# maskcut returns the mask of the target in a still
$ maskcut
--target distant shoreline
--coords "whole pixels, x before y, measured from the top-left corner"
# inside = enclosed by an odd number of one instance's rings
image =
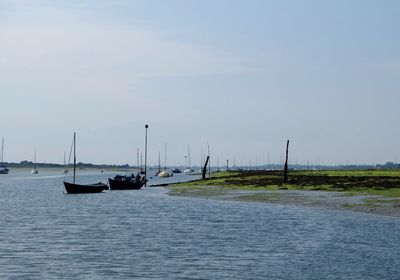
[[[36,163],[29,161],[23,161],[19,163],[8,162],[4,162],[4,165],[8,167],[9,168],[32,168],[36,166],[38,168],[64,168],[65,166],[64,164],[48,163]],[[102,169],[109,168],[123,168],[132,169],[137,167],[135,167],[130,166],[127,164],[122,165],[96,164],[86,163],[78,162],[77,164],[77,168],[104,168]],[[70,165],[71,167],[71,162]]]

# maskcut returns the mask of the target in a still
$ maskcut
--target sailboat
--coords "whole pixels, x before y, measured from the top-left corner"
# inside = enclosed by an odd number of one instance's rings
[[[159,150],[158,157],[158,170],[155,175],[155,176],[159,176],[159,175],[161,172],[161,163],[160,156],[160,152]]]
[[[188,154],[187,158],[188,162],[187,160],[187,165],[184,171],[182,171],[186,174],[189,174],[194,171],[191,168],[191,159],[190,150],[190,146],[188,146]]]
[[[107,185],[101,182],[93,184],[77,184],[75,183],[76,171],[76,134],[74,131],[73,142],[74,159],[73,168],[73,182],[71,183],[64,181],[64,185],[67,192],[68,193],[98,193],[109,189]]]
[[[1,174],[8,174],[9,172],[9,170],[4,164],[3,158],[4,154],[4,138],[2,138],[2,143],[1,158],[0,173]]]
[[[36,159],[36,147],[34,150],[34,167],[31,171],[31,174],[38,174]]]
[[[66,162],[66,153],[64,150],[64,168],[63,172],[64,174],[68,173],[68,170]]]
[[[167,154],[167,145],[165,142],[165,167],[163,171],[159,172],[158,176],[162,178],[167,178],[173,176],[173,174],[168,172],[167,170],[166,172],[167,166],[166,162],[167,158],[166,156]]]

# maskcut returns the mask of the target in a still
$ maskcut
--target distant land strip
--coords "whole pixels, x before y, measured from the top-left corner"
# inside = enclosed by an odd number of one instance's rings
[[[357,170],[380,169],[400,169],[400,163],[387,162],[383,164],[357,164],[335,165],[321,165],[299,164],[289,164],[289,169],[294,170]],[[14,162],[4,162],[3,164],[11,168],[31,168],[35,166],[39,168],[63,168],[65,164],[49,163],[35,163],[31,161],[24,160],[18,163]],[[255,170],[279,170],[283,169],[283,164],[263,164],[265,165],[249,166],[234,166],[228,168],[232,171]],[[98,164],[78,162],[77,164],[77,168],[97,168],[101,169],[112,168],[120,168],[124,169],[131,168],[137,168],[137,165],[121,164]],[[221,167],[212,166],[212,170],[226,170],[226,167],[219,166]],[[172,168],[176,167],[184,169],[187,167],[176,165],[172,165],[167,168]],[[149,169],[159,168],[157,165],[148,165]],[[200,166],[192,166],[192,168],[196,170],[200,168]]]

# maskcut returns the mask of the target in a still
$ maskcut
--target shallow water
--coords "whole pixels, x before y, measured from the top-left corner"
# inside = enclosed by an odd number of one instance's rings
[[[163,188],[147,188],[137,191],[115,191],[96,194],[67,195],[63,193],[63,176],[53,173],[33,175],[18,174],[0,175],[0,279],[262,279],[398,279],[400,274],[400,220],[356,213],[264,204],[175,197],[168,196]],[[106,179],[110,174],[91,173],[77,177],[80,182],[95,182]],[[166,182],[158,179],[149,184]]]

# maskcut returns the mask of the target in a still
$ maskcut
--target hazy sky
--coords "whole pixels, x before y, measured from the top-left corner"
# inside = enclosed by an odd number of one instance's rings
[[[201,151],[205,152],[209,142],[214,165],[219,158],[220,164],[235,156],[237,164],[266,163],[269,152],[271,162],[278,162],[283,155],[286,138],[291,140],[290,162],[314,162],[318,160],[321,164],[368,163],[400,160],[400,1],[352,0],[313,1],[265,0],[215,0],[71,1],[30,1],[0,0],[0,137],[5,137],[5,161],[32,160],[35,145],[39,162],[62,162],[64,151],[69,149],[74,130],[78,133],[78,161],[99,163],[136,163],[136,149],[144,146],[144,124],[149,123],[149,162],[157,163],[159,150],[163,155],[164,143],[168,143],[168,164],[182,164],[189,144],[193,163],[199,163]]]

